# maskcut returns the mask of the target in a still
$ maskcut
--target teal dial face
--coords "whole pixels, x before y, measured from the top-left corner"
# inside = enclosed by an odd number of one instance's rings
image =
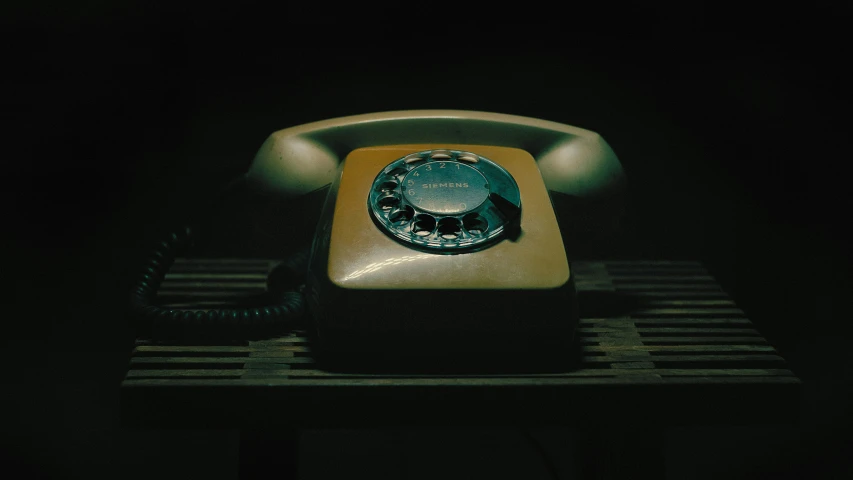
[[[510,224],[519,221],[521,213],[520,194],[516,182],[508,172],[496,163],[475,153],[452,150],[429,150],[408,155],[389,164],[375,178],[368,199],[368,209],[376,225],[391,237],[411,247],[439,253],[460,253],[479,250],[491,246],[504,237]]]

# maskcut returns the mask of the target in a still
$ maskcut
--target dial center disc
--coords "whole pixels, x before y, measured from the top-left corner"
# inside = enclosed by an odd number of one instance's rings
[[[432,213],[446,215],[455,215],[467,212],[479,206],[488,198],[490,191],[488,183],[484,175],[474,168],[458,162],[434,161],[414,168],[403,178],[403,194],[407,201],[418,208]]]

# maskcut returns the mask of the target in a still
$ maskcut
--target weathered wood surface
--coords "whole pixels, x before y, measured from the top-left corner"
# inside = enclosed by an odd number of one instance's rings
[[[314,361],[309,340],[299,331],[284,337],[235,345],[164,345],[138,339],[122,389],[123,413],[128,424],[167,423],[174,426],[213,423],[233,426],[298,423],[306,425],[372,421],[427,423],[439,421],[487,423],[491,415],[503,415],[502,421],[571,423],[581,417],[606,415],[635,422],[694,423],[728,421],[737,423],[794,421],[800,381],[787,367],[785,362],[698,262],[666,261],[609,261],[573,263],[582,312],[578,333],[582,359],[578,369],[554,373],[457,375],[344,373],[321,370]],[[261,260],[203,259],[178,261],[161,288],[160,300],[174,308],[213,308],[264,289],[266,273],[275,262]],[[624,305],[619,309],[608,305],[602,316],[590,306],[605,299],[615,294]],[[505,352],[508,360],[521,359],[522,350]],[[577,415],[578,409],[591,415]]]

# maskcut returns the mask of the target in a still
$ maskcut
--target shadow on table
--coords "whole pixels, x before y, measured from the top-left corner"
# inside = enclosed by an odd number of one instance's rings
[[[451,340],[445,335],[415,335],[384,340],[374,335],[360,337],[356,334],[347,340],[358,349],[333,354],[323,351],[316,337],[309,336],[320,367],[328,371],[347,373],[446,375],[507,375],[556,374],[569,372],[582,368],[595,368],[592,364],[584,365],[581,345],[584,338],[577,328],[567,328],[567,335],[561,338],[525,338],[518,335],[506,336],[484,333],[457,335]],[[578,293],[579,318],[603,318],[629,315],[638,305],[637,298],[622,293],[602,291],[582,291]],[[370,345],[369,353],[365,353],[365,345]],[[566,312],[553,312],[555,316]]]

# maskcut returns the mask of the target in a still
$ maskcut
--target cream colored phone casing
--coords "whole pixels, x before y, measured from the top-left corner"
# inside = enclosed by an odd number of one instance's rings
[[[314,246],[308,285],[309,304],[322,342],[334,345],[335,350],[359,350],[377,341],[389,343],[402,352],[454,351],[469,352],[497,352],[571,340],[576,321],[570,270],[557,222],[544,182],[534,159],[528,152],[514,148],[475,145],[418,144],[362,148],[351,152],[342,163],[325,205]],[[386,235],[371,219],[366,202],[375,176],[392,161],[416,152],[435,149],[466,150],[488,158],[508,171],[517,182],[521,196],[521,234],[515,239],[504,239],[485,249],[468,253],[446,254],[415,249]]]

